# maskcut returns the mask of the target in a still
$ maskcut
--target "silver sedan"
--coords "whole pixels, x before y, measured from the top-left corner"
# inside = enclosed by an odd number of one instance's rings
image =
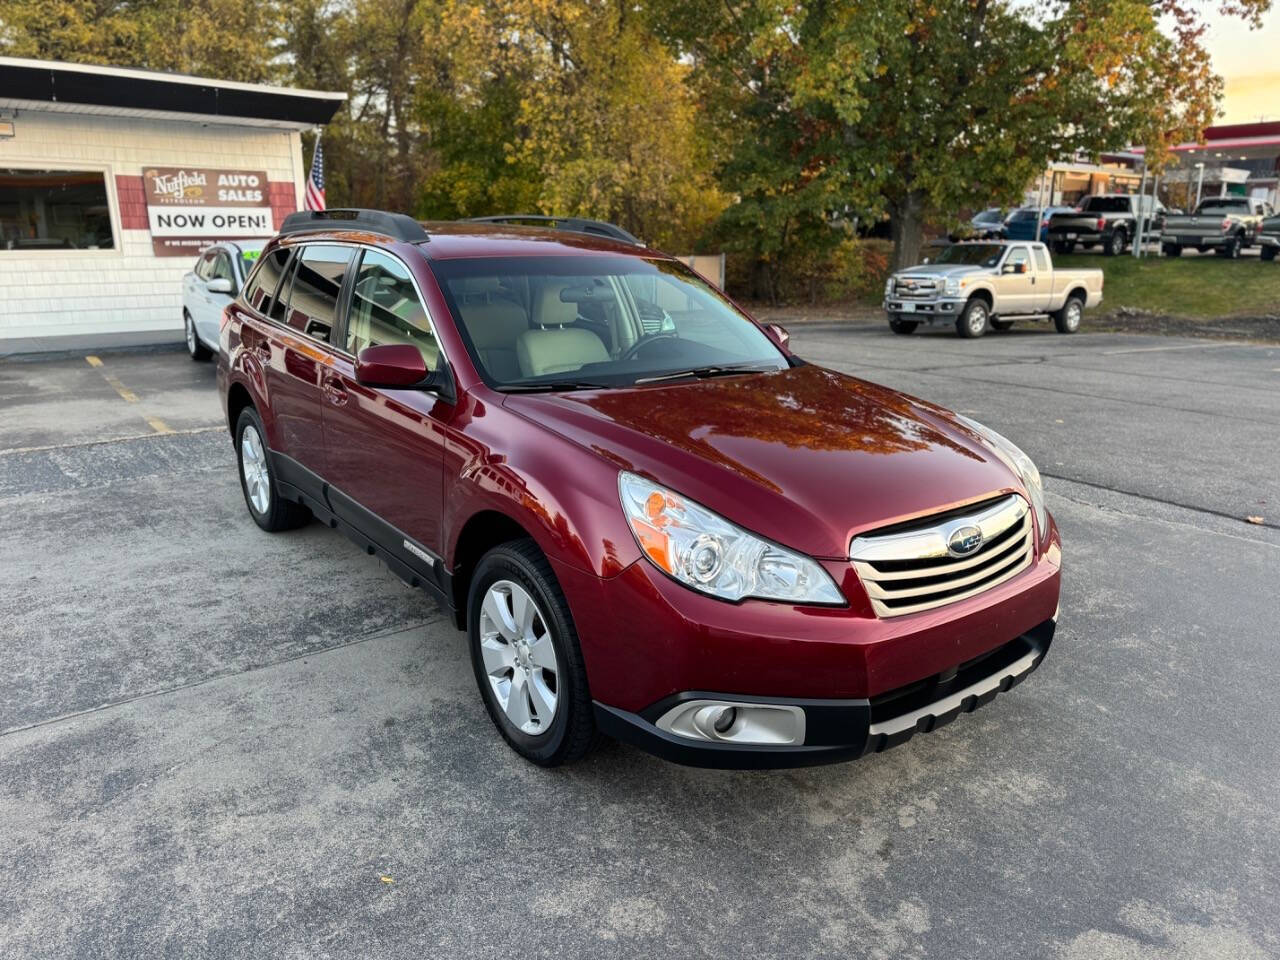
[[[205,249],[192,268],[183,278],[182,304],[185,341],[192,360],[206,361],[218,351],[220,317],[223,310],[239,292],[266,241],[220,241]]]

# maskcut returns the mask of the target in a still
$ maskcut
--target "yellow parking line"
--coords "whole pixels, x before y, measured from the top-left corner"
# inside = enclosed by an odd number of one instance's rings
[[[105,380],[118,394],[126,403],[135,404],[140,402],[138,396],[123,384],[119,379],[112,375],[102,371],[102,375]],[[143,416],[147,423],[156,433],[166,434],[175,432],[162,420],[149,416]],[[101,369],[104,365],[100,358],[92,355],[84,357],[91,367]]]

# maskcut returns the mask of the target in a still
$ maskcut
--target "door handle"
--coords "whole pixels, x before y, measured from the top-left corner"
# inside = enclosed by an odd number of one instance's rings
[[[325,398],[328,402],[336,406],[341,406],[346,404],[349,398],[349,392],[335,376],[325,376],[322,385],[322,391]]]

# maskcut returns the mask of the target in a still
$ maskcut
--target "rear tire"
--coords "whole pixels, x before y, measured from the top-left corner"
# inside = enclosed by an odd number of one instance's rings
[[[919,325],[919,321],[908,321],[899,319],[892,316],[889,320],[890,329],[896,334],[901,335],[909,335],[913,333]]]
[[[1273,261],[1277,258],[1277,253],[1280,252],[1280,248],[1268,246],[1261,249],[1260,256],[1263,261]]]
[[[1083,314],[1084,304],[1079,298],[1074,296],[1068,298],[1063,307],[1054,314],[1055,327],[1060,334],[1074,334],[1079,328]]]
[[[1162,249],[1165,256],[1174,258],[1182,256],[1182,247],[1179,245],[1164,245]]]
[[[478,563],[468,591],[468,637],[474,673],[486,709],[504,739],[523,758],[548,768],[577,761],[592,747],[597,735],[584,662],[568,605],[548,561],[532,539],[521,539],[492,548]]]
[[[1123,254],[1126,246],[1127,239],[1124,231],[1116,228],[1105,243],[1104,248],[1105,255],[1110,256],[1117,256]]]
[[[267,434],[255,409],[247,406],[240,414],[235,433],[235,444],[242,490],[250,515],[259,527],[268,532],[278,532],[303,526],[311,520],[311,512],[301,505],[282,499],[276,488],[276,479],[266,440]]]
[[[982,337],[986,332],[989,318],[989,309],[986,301],[978,297],[974,297],[968,301],[962,313],[956,322],[957,333],[963,338],[970,339]]]
[[[208,361],[213,354],[200,340],[196,331],[193,319],[185,309],[183,313],[185,342],[190,356],[193,361],[202,362]]]
[[[1013,328],[1014,321],[1010,320],[999,320],[993,319],[989,321],[991,327],[995,330],[1001,332],[1005,332]]]

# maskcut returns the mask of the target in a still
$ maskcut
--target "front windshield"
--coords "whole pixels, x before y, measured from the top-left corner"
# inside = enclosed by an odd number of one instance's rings
[[[247,276],[261,255],[262,249],[245,249],[241,248],[240,254],[242,273]]]
[[[430,262],[475,363],[487,382],[498,388],[575,386],[627,386],[683,371],[781,370],[789,363],[770,339],[695,273],[679,262],[628,256],[578,256],[457,259]]]
[[[980,265],[987,267],[994,267],[998,262],[1005,248],[999,244],[961,243],[949,246],[942,250],[936,259],[935,263],[948,264]]]

